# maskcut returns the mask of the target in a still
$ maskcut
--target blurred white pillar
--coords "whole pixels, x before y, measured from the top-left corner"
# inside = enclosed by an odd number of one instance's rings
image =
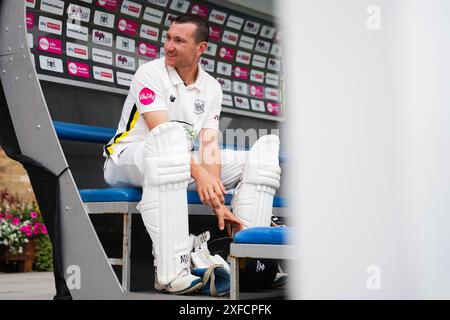
[[[289,150],[296,162],[290,176],[290,197],[296,200],[292,212],[296,217],[299,246],[294,297],[304,299],[373,299],[450,298],[450,95],[450,2],[417,0],[339,0],[283,0],[275,3],[281,5],[279,14],[284,31],[283,38],[287,75]],[[375,21],[378,16],[380,20],[379,28]]]

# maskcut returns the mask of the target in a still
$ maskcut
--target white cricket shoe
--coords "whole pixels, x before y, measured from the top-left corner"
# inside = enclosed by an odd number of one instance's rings
[[[155,277],[155,282],[154,286],[156,290],[169,293],[176,294],[190,294],[195,292],[201,290],[203,286],[201,277],[195,276],[191,274],[184,270],[183,273],[170,283],[166,285],[163,285],[158,282],[156,274]]]

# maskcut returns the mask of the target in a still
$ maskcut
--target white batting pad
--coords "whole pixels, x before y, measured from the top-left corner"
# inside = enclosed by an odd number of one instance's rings
[[[275,135],[266,135],[257,140],[248,153],[245,164],[242,181],[236,187],[232,203],[233,213],[243,222],[245,227],[270,227],[271,221],[273,198],[280,185],[280,177],[281,169],[279,165],[279,138]]]
[[[156,127],[150,132],[146,142],[143,154],[144,160],[144,173],[143,196],[138,208],[141,213],[144,223],[152,239],[157,277],[159,284],[164,285],[173,281],[185,270],[190,271],[190,259],[188,223],[187,186],[190,176],[190,157],[183,127],[177,123],[167,122]]]

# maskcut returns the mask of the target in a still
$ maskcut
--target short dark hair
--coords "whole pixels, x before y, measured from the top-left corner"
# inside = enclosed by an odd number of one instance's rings
[[[178,24],[191,23],[195,24],[197,28],[196,27],[195,39],[197,43],[204,42],[202,41],[208,42],[210,31],[209,27],[209,23],[204,19],[198,16],[194,15],[190,15],[184,14],[186,15],[181,15],[176,18],[173,22]]]

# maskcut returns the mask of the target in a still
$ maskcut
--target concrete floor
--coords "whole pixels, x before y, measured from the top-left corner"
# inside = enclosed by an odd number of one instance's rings
[[[29,273],[0,273],[0,300],[52,300],[55,293],[54,278],[52,272],[31,272]]]

